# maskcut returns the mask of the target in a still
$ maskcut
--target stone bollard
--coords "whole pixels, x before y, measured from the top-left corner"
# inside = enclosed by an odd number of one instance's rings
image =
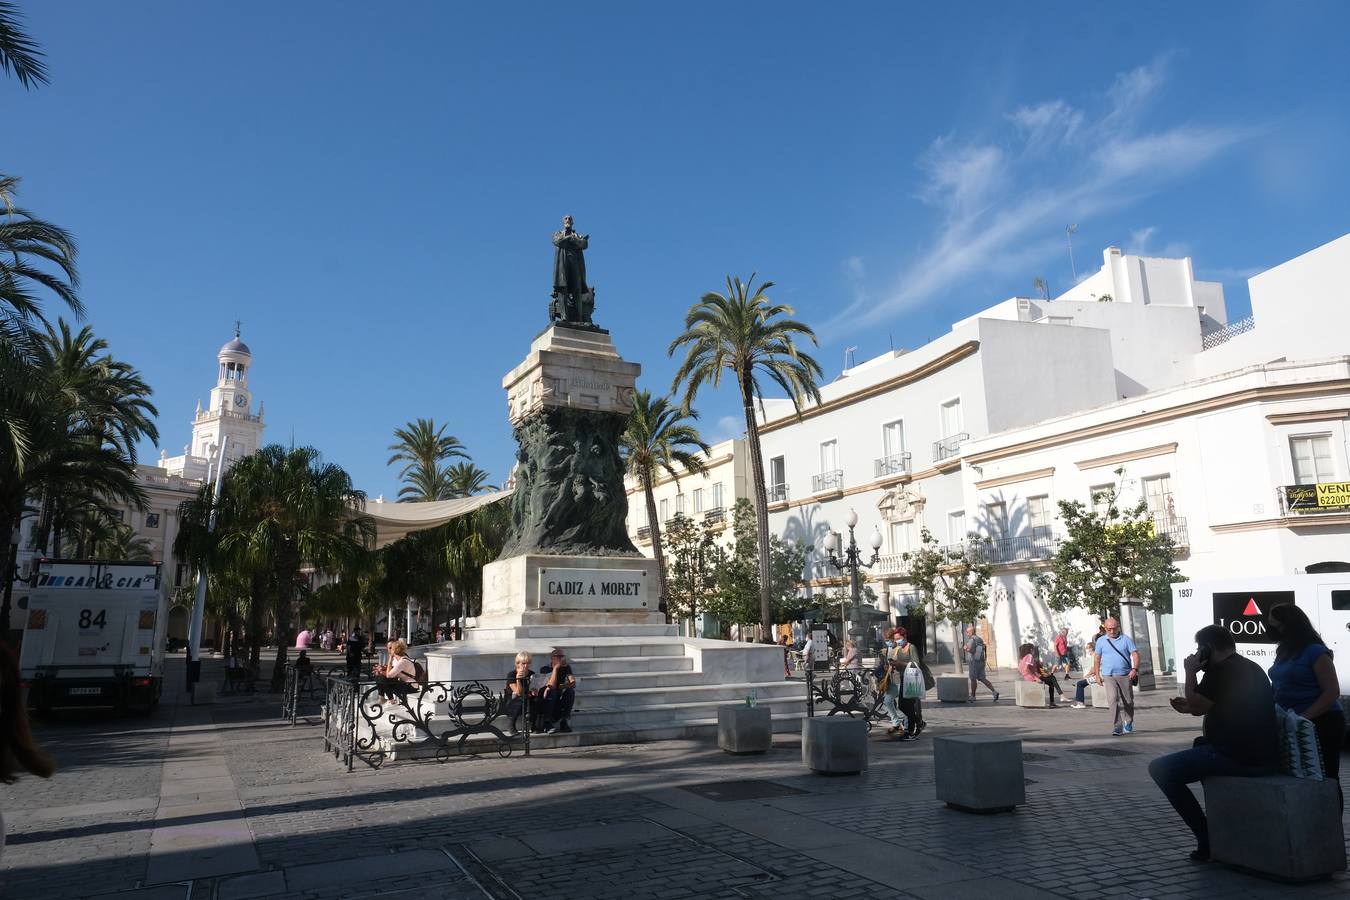
[[[1335,780],[1298,779],[1281,774],[1251,778],[1215,777],[1204,778],[1205,804],[1210,833],[1212,859],[1282,881],[1308,881],[1346,870],[1347,864],[1343,826]]]
[[[1039,682],[1030,682],[1023,680],[1017,680],[1015,688],[1015,702],[1018,707],[1033,708],[1048,708],[1050,700],[1049,686]]]
[[[953,808],[968,812],[986,813],[1011,811],[1015,806],[1025,804],[1025,785],[1023,773],[1022,744],[1021,739],[997,735],[968,734],[938,736],[933,739],[933,750],[937,798]]]
[[[969,689],[969,678],[965,675],[958,675],[950,674],[937,676],[936,681],[937,697],[939,701],[952,703],[959,702],[963,703],[968,701],[970,696]]]
[[[1089,693],[1090,705],[1095,708],[1106,708],[1110,705],[1106,688],[1101,684],[1089,684]]]
[[[821,774],[858,774],[866,770],[868,762],[867,725],[863,719],[841,715],[809,717],[802,720],[802,763],[814,772]]]
[[[763,754],[771,748],[772,740],[771,710],[768,706],[750,706],[743,704],[730,704],[718,706],[718,747],[731,754]]]

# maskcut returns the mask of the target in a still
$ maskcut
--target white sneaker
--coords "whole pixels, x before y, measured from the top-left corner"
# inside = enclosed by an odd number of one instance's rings
[[[1072,704],[1072,708],[1077,709],[1082,709],[1087,708],[1086,705],[1080,702],[1075,702]]]

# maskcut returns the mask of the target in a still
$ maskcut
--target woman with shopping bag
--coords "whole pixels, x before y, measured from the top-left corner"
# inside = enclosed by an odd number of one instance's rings
[[[893,633],[894,646],[887,653],[890,687],[887,693],[887,703],[888,713],[897,701],[906,721],[904,728],[907,740],[915,737],[927,726],[922,716],[921,704],[924,694],[936,683],[916,647],[908,641],[907,630],[898,626]],[[892,727],[887,731],[892,734],[899,730],[896,715],[892,715]],[[894,691],[896,700],[892,700],[891,691]]]

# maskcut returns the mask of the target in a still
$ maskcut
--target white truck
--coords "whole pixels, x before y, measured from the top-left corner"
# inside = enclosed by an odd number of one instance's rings
[[[74,560],[40,560],[26,600],[27,618],[20,651],[21,680],[27,690],[28,706],[40,714],[67,707],[111,707],[121,711],[151,712],[161,695],[168,614],[168,597],[161,589],[160,563]]]
[[[1202,627],[1215,623],[1233,633],[1238,652],[1267,668],[1273,663],[1277,641],[1266,628],[1266,616],[1272,605],[1294,603],[1304,611],[1333,653],[1340,684],[1343,705],[1350,703],[1350,573],[1338,573],[1251,577],[1177,583],[1173,585],[1173,621],[1176,653],[1179,659],[1195,651],[1194,635]]]

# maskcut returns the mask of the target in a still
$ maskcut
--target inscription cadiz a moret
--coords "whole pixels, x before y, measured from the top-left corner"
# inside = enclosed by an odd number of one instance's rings
[[[591,601],[612,598],[621,602],[623,598],[645,598],[647,589],[646,573],[639,570],[553,568],[539,570],[539,597],[541,601],[579,599]]]

